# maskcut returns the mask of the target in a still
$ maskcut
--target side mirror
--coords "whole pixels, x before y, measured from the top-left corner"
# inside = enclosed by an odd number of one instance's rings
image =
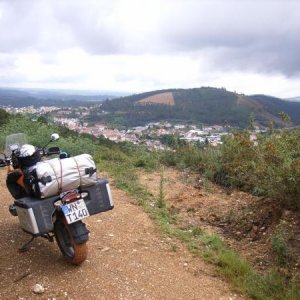
[[[6,165],[5,160],[4,159],[0,159],[0,167],[5,167]]]
[[[57,133],[53,133],[51,136],[51,141],[55,141],[59,139],[59,135]]]

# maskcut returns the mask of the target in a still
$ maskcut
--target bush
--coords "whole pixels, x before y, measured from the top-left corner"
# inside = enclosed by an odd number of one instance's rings
[[[283,207],[296,210],[300,208],[300,132],[296,130],[294,131],[283,131],[276,135],[264,136],[259,136],[257,143],[251,141],[248,131],[234,133],[233,135],[225,138],[224,143],[218,150],[207,149],[203,154],[202,159],[202,167],[206,176],[217,183],[233,187],[259,195],[265,195],[277,201]]]
[[[10,115],[5,111],[6,110],[0,109],[0,126],[1,126],[7,123],[9,119]]]
[[[279,201],[281,205],[293,209],[300,209],[300,131],[292,131],[288,132],[284,131],[279,135],[272,135],[271,137],[265,138],[263,142],[259,144],[258,150],[260,154],[259,166],[257,169],[257,176],[260,178],[259,183],[260,188],[264,191],[266,195]]]
[[[45,124],[43,124],[36,122],[32,122],[31,120],[24,117],[20,115],[17,115],[10,118],[8,122],[1,128],[0,141],[0,147],[3,147],[5,144],[5,140],[7,135],[15,133],[26,133],[29,143],[38,146],[42,146],[46,144],[50,139],[50,135],[54,132],[51,128]]]
[[[197,147],[191,144],[186,144],[188,145],[181,146],[177,148],[173,151],[164,151],[161,155],[161,162],[166,165],[169,166],[175,166],[181,168],[187,168],[198,169],[202,161],[203,157],[203,151]]]
[[[273,235],[272,240],[272,248],[274,255],[275,253],[276,260],[279,266],[283,266],[287,264],[288,258],[288,246],[286,238],[286,234],[282,231],[281,230],[277,230]]]
[[[27,118],[18,114],[17,116],[11,117],[9,121],[1,128],[0,141],[0,147],[3,148],[5,144],[5,140],[7,135],[21,132],[26,134],[28,139],[28,143],[29,143],[38,147],[42,147],[46,145],[49,141],[52,133],[56,132],[60,134],[60,139],[54,143],[60,147],[62,151],[68,152],[71,156],[78,155],[84,153],[88,153],[94,156],[96,152],[98,146],[91,137],[82,136],[77,133],[54,126],[50,126],[42,122],[34,122]]]

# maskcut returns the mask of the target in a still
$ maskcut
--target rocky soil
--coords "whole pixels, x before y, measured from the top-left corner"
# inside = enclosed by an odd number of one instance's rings
[[[223,237],[228,245],[232,247],[242,256],[251,262],[258,271],[265,271],[273,268],[280,269],[287,275],[300,277],[300,213],[281,209],[270,199],[259,197],[255,197],[244,192],[222,188],[206,181],[198,174],[194,174],[190,172],[180,172],[170,168],[163,171],[163,177],[164,183],[163,188],[168,209],[176,215],[178,220],[178,226],[183,227],[196,226],[208,232],[216,233]],[[285,266],[278,266],[278,262],[272,250],[272,241],[275,234],[279,234],[284,235],[284,240],[288,249]],[[147,190],[158,196],[161,174],[159,173],[147,173],[141,172],[140,177],[141,183],[147,187]]]
[[[0,198],[2,208],[0,212],[0,299],[131,299],[239,299],[246,299],[233,291],[229,284],[216,275],[214,268],[188,252],[184,245],[176,240],[172,240],[161,233],[159,229],[142,209],[138,206],[123,192],[111,186],[115,205],[114,210],[87,218],[86,222],[90,231],[89,252],[88,259],[82,265],[77,267],[67,264],[62,257],[56,244],[41,238],[35,239],[31,245],[29,251],[21,253],[17,250],[31,238],[18,227],[18,218],[10,215],[8,211],[8,205],[13,201],[5,186],[5,170],[0,170]],[[205,195],[199,190],[197,196],[204,200]],[[203,205],[201,201],[197,205]],[[176,251],[173,250],[176,243]]]

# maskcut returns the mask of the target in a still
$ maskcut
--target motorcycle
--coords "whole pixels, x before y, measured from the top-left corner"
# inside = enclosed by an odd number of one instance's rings
[[[8,208],[11,214],[18,217],[20,225],[23,231],[31,235],[31,239],[19,249],[26,252],[30,243],[37,237],[42,237],[51,242],[56,241],[60,250],[67,262],[75,265],[79,265],[87,258],[88,252],[87,242],[89,238],[89,233],[84,222],[82,220],[92,215],[111,210],[114,208],[109,182],[102,178],[96,178],[95,184],[88,186],[80,186],[70,190],[66,190],[56,195],[42,199],[35,197],[28,189],[28,184],[26,184],[26,174],[28,174],[28,170],[19,166],[17,155],[25,144],[28,147],[26,135],[22,133],[19,133],[6,136],[6,143],[2,158],[0,158],[0,167],[7,167],[8,175],[15,171],[17,175],[16,185],[25,193],[15,197],[14,203]],[[37,148],[38,160],[42,157],[46,158],[53,155],[58,155],[60,160],[68,158],[68,154],[62,151],[57,147],[46,148],[49,144],[58,140],[59,134],[52,134],[49,142],[43,148]]]

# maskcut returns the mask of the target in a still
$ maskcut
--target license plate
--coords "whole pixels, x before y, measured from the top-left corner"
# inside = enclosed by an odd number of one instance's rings
[[[62,206],[62,210],[66,218],[68,224],[70,224],[80,220],[89,216],[89,213],[85,203],[83,199],[80,199],[76,201]]]

